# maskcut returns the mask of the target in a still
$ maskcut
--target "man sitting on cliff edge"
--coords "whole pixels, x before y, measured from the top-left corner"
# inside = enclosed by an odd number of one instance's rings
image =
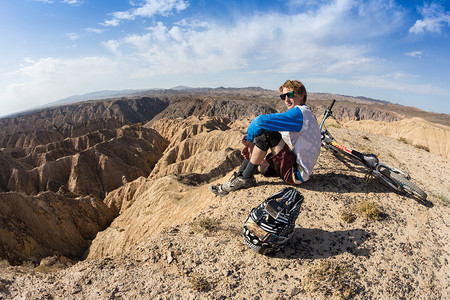
[[[281,98],[287,106],[287,111],[283,113],[276,113],[258,116],[252,121],[247,129],[247,134],[241,138],[244,147],[241,153],[245,158],[238,171],[227,183],[209,186],[210,191],[217,195],[223,196],[234,190],[256,186],[254,175],[258,169],[263,175],[276,174],[288,184],[297,185],[309,179],[320,152],[321,136],[317,120],[309,107],[305,104],[307,99],[307,93],[303,84],[296,80],[288,80],[279,87]],[[271,153],[265,156],[270,148]]]

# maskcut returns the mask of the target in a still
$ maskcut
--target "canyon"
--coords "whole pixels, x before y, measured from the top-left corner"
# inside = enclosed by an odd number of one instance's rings
[[[322,150],[313,178],[298,188],[305,197],[294,238],[283,251],[271,257],[257,255],[244,245],[240,236],[241,225],[252,208],[285,186],[279,179],[257,176],[258,186],[220,198],[209,193],[207,184],[225,182],[242,162],[240,138],[255,115],[285,111],[276,92],[258,88],[236,89],[211,89],[165,90],[142,92],[138,94],[59,105],[0,119],[0,257],[5,260],[0,266],[0,298],[35,297],[90,299],[106,297],[165,298],[275,297],[320,298],[349,296],[331,280],[324,291],[316,285],[311,274],[326,265],[334,271],[348,270],[341,280],[357,298],[373,297],[444,298],[449,296],[448,280],[449,208],[449,148],[450,116],[422,111],[371,99],[316,93],[310,93],[308,103],[319,120],[333,97],[338,100],[330,129],[338,140],[351,147],[376,154],[383,162],[406,171],[429,195],[427,204],[409,196],[398,194],[378,182],[367,183],[361,170],[338,160],[328,151]],[[384,211],[380,220],[369,221],[360,216],[352,223],[345,223],[340,216],[363,200],[375,203]],[[214,221],[215,228],[198,228],[201,220]],[[208,288],[200,289],[194,284],[196,279],[203,279]]]

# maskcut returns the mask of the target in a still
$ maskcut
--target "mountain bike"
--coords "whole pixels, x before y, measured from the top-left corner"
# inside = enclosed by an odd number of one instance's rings
[[[407,192],[416,196],[421,200],[425,201],[428,195],[419,187],[410,181],[410,176],[407,174],[395,168],[393,168],[383,163],[379,162],[377,155],[363,153],[350,149],[336,141],[324,125],[326,119],[332,115],[332,109],[336,101],[334,99],[325,112],[319,128],[321,132],[322,146],[328,150],[330,150],[336,155],[344,155],[361,164],[367,169],[368,173],[367,175],[378,178],[385,184],[389,186],[398,192],[402,193]]]

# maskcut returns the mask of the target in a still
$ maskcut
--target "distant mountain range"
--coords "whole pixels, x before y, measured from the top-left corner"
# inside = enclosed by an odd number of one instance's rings
[[[185,86],[178,86],[168,89],[162,89],[158,88],[152,89],[136,89],[114,90],[104,90],[78,95],[73,95],[42,106],[40,108],[50,107],[56,105],[72,103],[89,100],[102,99],[129,96],[136,96],[146,94],[150,94],[163,91],[175,91],[206,92],[226,92],[228,91],[232,93],[243,90],[274,93],[274,91],[265,89],[258,87],[232,88],[219,87],[215,88],[196,88]],[[345,99],[352,98],[358,100],[363,100],[371,102],[385,103],[389,103],[391,102],[360,96],[339,95],[326,93],[309,93],[311,98],[315,98],[328,95],[332,95],[336,98],[335,96],[347,98]]]
[[[170,104],[175,100],[190,98],[191,100],[200,99],[204,101],[208,99],[217,103],[212,105],[215,111],[210,111],[211,115],[227,115],[230,111],[224,112],[228,109],[221,106],[224,99],[227,103],[239,101],[238,106],[245,102],[257,100],[258,104],[263,104],[281,111],[285,109],[283,103],[278,98],[278,91],[265,89],[258,87],[230,88],[223,87],[209,88],[196,88],[185,86],[178,86],[168,89],[160,89],[162,88],[148,89],[106,90],[93,92],[80,95],[75,95],[31,109],[6,116],[0,118],[14,118],[35,113],[44,110],[88,101],[134,100],[146,97],[159,99]],[[308,95],[308,104],[313,107],[317,105],[313,102],[317,101],[325,106],[327,101],[335,100],[349,103],[347,106],[351,107],[353,104],[362,105],[364,110],[373,110],[377,105],[379,110],[387,111],[391,115],[394,113],[407,117],[420,117],[432,122],[440,123],[448,126],[450,122],[448,114],[428,112],[412,107],[403,106],[382,100],[374,99],[362,96],[351,96],[326,93],[314,93],[310,92]],[[175,101],[173,107],[179,112],[184,111],[187,106]],[[241,109],[235,107],[232,119],[242,115]],[[399,119],[389,117],[388,120],[392,120]],[[190,116],[190,112],[182,112]],[[264,107],[263,111],[268,110]],[[169,113],[169,110],[163,114]]]
[[[105,90],[88,93],[80,95],[75,95],[64,98],[48,104],[45,106],[52,106],[56,104],[61,104],[72,103],[81,101],[97,99],[102,98],[106,98],[124,96],[135,94],[145,90],[126,89],[124,90]]]

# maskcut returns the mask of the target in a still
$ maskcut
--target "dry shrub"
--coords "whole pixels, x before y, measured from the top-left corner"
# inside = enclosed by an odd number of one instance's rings
[[[443,205],[446,206],[450,206],[450,201],[448,197],[447,198],[446,194],[442,193],[441,192],[438,196],[439,199],[441,199]]]
[[[5,259],[0,259],[0,267],[8,267],[9,265],[8,261]]]
[[[336,123],[332,123],[325,125],[330,128],[341,128],[342,126],[340,124]]]
[[[218,231],[220,228],[220,222],[215,219],[207,217],[202,217],[193,222],[192,225],[193,230],[197,232],[201,232],[207,235],[211,234]]]
[[[327,296],[337,296],[341,299],[350,299],[356,295],[357,289],[355,283],[354,272],[350,270],[346,265],[330,261],[325,261],[310,268],[302,281],[305,290],[309,293],[315,293],[320,292]]]
[[[57,269],[52,267],[40,265],[36,267],[35,266],[34,270],[41,273],[47,274],[52,273],[57,271]]]
[[[191,286],[191,288],[197,291],[202,292],[209,291],[211,288],[211,286],[209,282],[201,275],[197,273],[194,273],[188,280]]]
[[[368,201],[363,200],[357,204],[355,209],[361,216],[363,218],[368,221],[373,220],[380,220],[382,215],[382,213],[379,207],[376,203]]]
[[[403,137],[399,137],[397,140],[402,143],[406,144],[410,144],[410,143],[407,139]]]
[[[341,218],[344,222],[349,223],[351,223],[355,221],[356,220],[356,216],[352,213],[348,211],[345,211],[341,213]]]
[[[429,152],[430,152],[430,149],[426,146],[418,144],[414,145],[415,148]]]

